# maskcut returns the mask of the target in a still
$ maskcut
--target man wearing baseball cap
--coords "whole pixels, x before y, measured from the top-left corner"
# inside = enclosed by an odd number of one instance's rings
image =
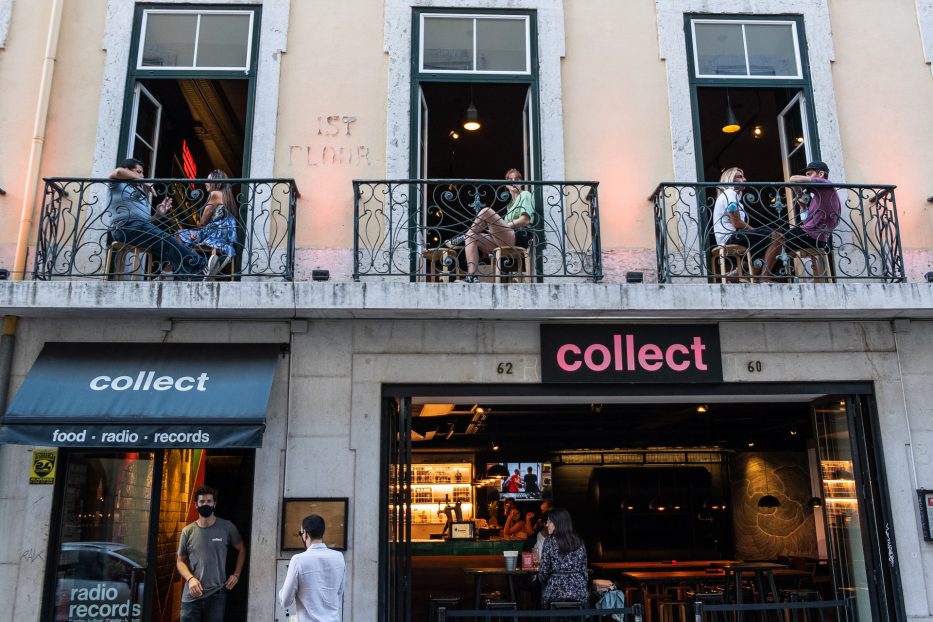
[[[824,161],[811,161],[803,169],[788,179],[788,183],[811,183],[823,186],[808,189],[810,200],[805,212],[801,216],[800,224],[787,230],[777,230],[772,233],[772,241],[766,250],[764,259],[765,265],[763,274],[767,277],[773,277],[775,266],[783,248],[792,251],[804,249],[821,248],[830,248],[831,234],[838,224],[841,213],[841,203],[834,187],[828,178],[829,169]]]

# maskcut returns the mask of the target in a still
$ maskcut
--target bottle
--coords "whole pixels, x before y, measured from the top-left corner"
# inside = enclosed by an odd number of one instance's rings
[[[728,204],[726,210],[727,213],[734,213],[738,211],[738,207],[737,203],[733,201]]]

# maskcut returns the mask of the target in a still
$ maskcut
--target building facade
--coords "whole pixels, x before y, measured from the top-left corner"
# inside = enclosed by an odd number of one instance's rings
[[[854,597],[858,620],[931,620],[932,556],[922,490],[933,489],[929,373],[933,360],[933,202],[933,114],[933,5],[924,0],[636,0],[456,0],[264,1],[0,0],[0,189],[0,263],[12,277],[0,285],[4,323],[0,365],[7,388],[0,461],[0,582],[8,588],[0,620],[176,619],[181,580],[173,571],[177,534],[190,519],[189,494],[199,482],[220,486],[219,515],[232,518],[247,539],[247,579],[230,596],[227,620],[285,619],[275,601],[303,512],[324,510],[347,563],[344,620],[424,620],[432,591],[473,593],[460,565],[448,577],[433,567],[453,564],[427,537],[445,526],[432,515],[458,499],[416,499],[419,465],[470,465],[464,523],[485,520],[485,464],[526,465],[553,480],[555,500],[571,509],[594,562],[654,558],[822,560],[810,576],[822,598]],[[232,181],[233,252],[219,275],[192,281],[162,252],[169,243],[121,239],[109,174],[126,156],[140,159],[154,205],[171,197],[173,210],[156,224],[167,235],[202,227],[208,172],[221,168]],[[819,244],[781,251],[773,282],[763,282],[760,253],[717,239],[716,199],[739,187],[746,221],[770,230],[804,225],[818,190],[789,179],[815,161],[826,163],[841,210]],[[525,243],[495,236],[478,266],[458,240],[483,207],[505,208],[513,191],[501,180],[511,167],[520,171],[534,204]],[[661,518],[646,497],[674,494],[701,467],[712,488],[678,519]],[[636,554],[640,512],[658,526],[668,543]],[[625,509],[639,485],[626,467],[655,465],[641,510]],[[226,384],[206,403],[196,402],[199,372]],[[53,485],[32,482],[40,458],[57,462]],[[742,166],[749,182],[719,181],[722,170]],[[159,400],[150,373],[173,377]],[[707,500],[718,495],[730,509],[708,515]],[[502,552],[477,540],[472,556]],[[778,508],[760,505],[764,494],[779,498]],[[704,332],[704,360],[692,332]],[[462,129],[473,113],[481,129]]]

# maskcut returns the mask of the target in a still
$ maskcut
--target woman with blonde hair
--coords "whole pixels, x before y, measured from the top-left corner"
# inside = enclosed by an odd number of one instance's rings
[[[754,228],[750,226],[741,194],[743,189],[741,183],[746,181],[744,171],[738,167],[732,167],[724,170],[719,181],[725,185],[718,187],[719,193],[713,208],[712,223],[714,236],[718,246],[737,245],[745,247],[752,258],[757,259],[764,253],[770,243],[771,229],[766,227]],[[753,261],[751,273],[755,274],[756,270]]]
[[[503,246],[526,245],[528,240],[517,239],[517,235],[534,223],[535,215],[534,197],[526,190],[520,190],[518,186],[510,184],[506,187],[512,197],[506,209],[506,219],[502,218],[494,209],[487,207],[480,210],[469,229],[465,233],[448,240],[445,244],[449,247],[464,245],[467,264],[467,274],[463,282],[476,282],[475,274],[479,260],[479,252],[488,253],[497,247]],[[522,180],[522,173],[513,167],[506,172],[505,179],[513,182]]]

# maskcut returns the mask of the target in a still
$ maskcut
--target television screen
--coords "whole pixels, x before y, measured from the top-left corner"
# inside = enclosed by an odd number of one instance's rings
[[[510,475],[503,479],[500,485],[500,496],[504,498],[525,499],[541,499],[542,495],[550,492],[551,484],[551,463],[544,463],[515,462],[505,464]],[[494,465],[489,463],[486,470]]]

